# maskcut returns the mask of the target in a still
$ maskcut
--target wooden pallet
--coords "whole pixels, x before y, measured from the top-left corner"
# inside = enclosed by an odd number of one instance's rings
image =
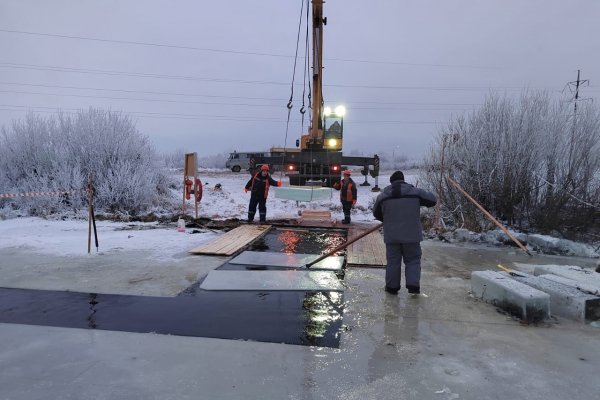
[[[386,266],[386,249],[382,234],[378,231],[376,231],[350,245],[347,250],[347,267],[373,267],[380,268]],[[348,233],[348,239],[358,236],[364,229],[351,227]]]
[[[269,225],[242,225],[207,243],[190,250],[190,253],[194,254],[215,255],[223,255],[228,256],[234,254],[254,240],[267,233],[271,226]]]

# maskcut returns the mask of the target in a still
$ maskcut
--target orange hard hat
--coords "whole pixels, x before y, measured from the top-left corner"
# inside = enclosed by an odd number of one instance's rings
[[[268,165],[262,165],[261,167],[261,171],[269,171],[269,169]]]
[[[343,173],[343,175],[349,176],[351,175],[351,171],[349,170],[344,170]]]

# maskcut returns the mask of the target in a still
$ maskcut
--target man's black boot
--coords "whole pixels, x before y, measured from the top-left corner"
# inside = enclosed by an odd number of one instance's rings
[[[409,294],[420,294],[420,288],[419,286],[415,286],[407,285],[406,287],[408,290]]]
[[[396,289],[390,288],[387,286],[385,286],[384,290],[388,293],[389,293],[393,295],[397,295],[399,290],[400,289]]]

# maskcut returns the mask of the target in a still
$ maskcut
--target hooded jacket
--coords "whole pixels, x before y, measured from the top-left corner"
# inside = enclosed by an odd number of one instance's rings
[[[381,194],[377,197],[373,210],[373,216],[384,223],[384,243],[415,243],[423,240],[422,226],[420,220],[420,206],[431,207],[435,205],[437,200],[434,194],[425,190],[417,188],[401,180],[397,180],[385,188]]]

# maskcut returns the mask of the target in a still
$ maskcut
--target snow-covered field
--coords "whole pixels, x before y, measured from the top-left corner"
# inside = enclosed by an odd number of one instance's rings
[[[162,225],[158,223],[134,223],[103,221],[97,221],[99,244],[99,253],[95,251],[92,237],[92,254],[100,255],[129,250],[140,250],[145,252],[149,258],[160,259],[175,259],[180,255],[220,234],[218,232],[187,229],[185,233],[177,232],[175,225]],[[31,217],[23,217],[0,220],[0,249],[13,248],[37,253],[68,256],[87,254],[88,221],[81,219],[67,219],[58,217],[46,219]],[[246,218],[250,194],[244,192],[244,187],[250,176],[246,173],[236,173],[212,170],[202,171],[199,175],[204,185],[203,196],[199,210],[199,216],[213,219]],[[334,190],[330,200],[312,203],[298,203],[294,201],[276,199],[274,193],[270,193],[267,204],[268,212],[267,219],[292,218],[298,216],[298,211],[304,209],[321,209],[332,210],[333,218],[343,218],[339,200],[339,192]],[[353,211],[353,219],[364,221],[373,219],[370,209],[377,194],[370,191],[371,187],[358,186],[358,204]],[[182,193],[178,191],[173,191],[173,204],[180,205]],[[389,174],[379,178],[381,188],[389,184]],[[187,214],[193,216],[193,201],[189,200]],[[357,171],[355,175],[357,183],[362,183],[364,179]],[[416,183],[416,175],[407,175],[407,179]],[[221,184],[221,190],[214,190],[216,184]],[[289,184],[284,176],[284,186]],[[369,177],[369,182],[374,185],[373,179]],[[177,213],[179,209],[174,209],[172,213]],[[277,173],[275,179],[280,179]]]
[[[200,216],[216,219],[233,218],[246,218],[250,193],[244,193],[244,187],[251,175],[245,173],[241,173],[206,171],[199,174],[204,186],[203,196],[199,212]],[[267,218],[274,219],[296,218],[301,210],[327,210],[332,212],[332,217],[339,219],[343,218],[341,206],[339,199],[339,191],[333,190],[329,200],[310,202],[299,202],[275,198],[274,192],[271,188],[267,204]],[[352,219],[356,221],[373,221],[372,209],[375,199],[379,193],[370,191],[374,185],[374,179],[369,176],[368,180],[371,186],[359,186],[364,182],[364,178],[359,171],[355,171],[352,176],[358,188],[358,198],[356,206],[352,211]],[[409,171],[405,178],[409,183],[418,184],[418,171]],[[389,184],[390,172],[379,177],[379,187],[382,189]],[[280,178],[279,173],[274,173],[273,178],[282,181],[284,186],[288,186],[289,182],[286,177]],[[193,202],[189,200],[188,214],[193,213]],[[215,184],[221,184],[221,190],[214,190]]]
[[[219,234],[218,232],[187,229],[185,234],[177,231],[175,226],[156,223],[134,223],[97,221],[100,244],[99,255],[135,249],[143,251],[150,257],[157,259],[173,259]],[[61,218],[45,219],[29,217],[0,220],[0,249],[15,248],[39,253],[71,256],[85,254],[87,250],[87,240],[88,224],[86,220]],[[200,171],[199,175],[204,185],[203,196],[199,209],[199,216],[212,219],[246,218],[250,194],[244,192],[244,187],[250,176],[246,173],[235,173],[219,170]],[[282,219],[295,218],[303,210],[327,210],[332,212],[332,217],[339,220],[343,217],[338,192],[333,189],[330,199],[313,202],[299,202],[275,198],[274,192],[270,193],[267,203],[267,219]],[[599,249],[594,246],[542,235],[515,233],[517,237],[528,244],[530,250],[551,254],[587,257],[599,257]],[[503,247],[511,241],[499,230],[480,234],[461,229],[444,234],[447,241],[478,243]],[[373,221],[372,206],[379,193],[371,191],[375,181],[369,176],[370,186],[358,186],[358,202],[352,213],[352,221]],[[173,214],[177,214],[182,192],[173,190]],[[418,171],[407,171],[405,180],[418,186]],[[390,172],[379,177],[379,185],[381,189],[388,185]],[[365,180],[356,170],[352,176],[358,185]],[[188,201],[187,215],[193,215],[193,201]],[[288,186],[288,181],[284,176],[283,185]],[[274,179],[279,180],[279,174],[275,172]],[[222,185],[219,190],[215,189],[216,184]]]

